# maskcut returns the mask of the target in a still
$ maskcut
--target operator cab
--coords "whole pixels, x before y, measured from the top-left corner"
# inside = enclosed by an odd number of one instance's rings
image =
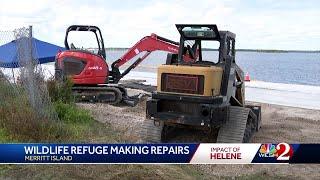
[[[106,82],[106,77],[108,77],[108,67],[106,63],[106,54],[103,40],[101,32],[99,28],[95,26],[73,25],[67,28],[64,42],[66,51],[59,52],[56,56],[55,65],[55,78],[58,80],[62,80],[66,77],[71,76],[75,86],[82,85],[91,85],[102,84]],[[91,50],[88,48],[81,48],[82,45],[91,46]]]
[[[202,65],[218,65],[224,62],[228,55],[234,60],[235,54],[235,36],[233,33],[226,31],[219,31],[216,25],[208,25],[180,24],[176,25],[178,31],[180,34],[180,44],[179,51],[177,59],[177,64],[189,64],[183,61],[183,55],[186,53],[197,60],[191,64]]]
[[[106,59],[106,54],[104,46],[103,38],[102,37],[101,31],[98,27],[94,26],[75,25],[72,25],[67,29],[64,43],[67,50],[84,52],[94,54],[100,56],[105,59]],[[69,43],[70,36],[69,35],[71,31],[82,32],[92,32],[94,37],[95,40],[96,38],[97,47],[96,47],[98,50],[96,52],[81,48],[74,44],[74,42]],[[81,38],[82,41],[85,38]]]
[[[235,34],[228,31],[219,31],[215,24],[176,24],[176,28],[180,34],[179,48],[177,57],[174,62],[167,59],[167,64],[158,67],[158,81],[157,92],[164,93],[180,93],[188,95],[215,96],[230,94],[226,91],[233,89],[228,87],[230,85],[229,80],[230,75],[235,80],[235,84],[240,87],[242,84],[242,71],[235,62]],[[195,59],[195,61],[189,62],[184,61],[185,55],[189,55],[190,57]],[[216,48],[204,45],[212,44],[216,43]],[[236,70],[236,75],[229,72],[234,69]],[[197,85],[190,86],[191,82]]]

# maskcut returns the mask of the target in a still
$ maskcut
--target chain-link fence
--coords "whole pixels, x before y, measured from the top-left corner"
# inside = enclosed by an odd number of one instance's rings
[[[2,51],[4,60],[0,58],[0,107],[3,118],[8,118],[10,121],[9,113],[11,116],[22,116],[15,118],[25,119],[24,122],[27,123],[32,119],[40,121],[43,120],[48,121],[54,121],[58,120],[58,116],[51,102],[44,77],[45,75],[36,55],[35,45],[32,36],[32,27],[20,28],[13,31],[0,31],[0,46],[5,46],[5,51]],[[11,118],[13,121],[14,117]]]

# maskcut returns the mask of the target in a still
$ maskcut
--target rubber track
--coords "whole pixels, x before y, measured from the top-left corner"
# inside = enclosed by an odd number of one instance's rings
[[[160,143],[161,141],[161,134],[163,129],[163,125],[162,123],[158,125],[159,124],[154,124],[154,120],[149,119],[145,119],[142,125],[142,127],[141,131],[140,136],[143,142],[152,143]]]
[[[229,106],[229,116],[227,120],[226,124],[223,125],[219,130],[217,138],[217,143],[242,143],[245,131],[249,113],[250,109],[242,107],[233,106]]]
[[[80,90],[84,91],[84,95],[86,92],[87,91],[94,91],[98,94],[97,95],[100,93],[110,93],[110,92],[115,94],[116,99],[112,101],[100,101],[102,102],[110,104],[117,104],[121,102],[122,100],[122,95],[121,90],[115,87],[75,87],[71,89],[74,91]],[[78,96],[81,96],[81,92],[80,94],[76,92],[75,94],[78,94]]]

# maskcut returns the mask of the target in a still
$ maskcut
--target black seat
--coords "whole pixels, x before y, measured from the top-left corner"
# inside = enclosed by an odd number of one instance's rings
[[[169,65],[178,63],[178,54],[176,54],[168,53],[167,55],[166,64]]]

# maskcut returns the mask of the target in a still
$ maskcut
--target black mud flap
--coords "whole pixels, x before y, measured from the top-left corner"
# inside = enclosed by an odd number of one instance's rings
[[[259,130],[261,127],[261,106],[259,106],[247,105],[246,107],[250,108],[256,116],[257,117],[256,126],[256,131],[260,131]]]

